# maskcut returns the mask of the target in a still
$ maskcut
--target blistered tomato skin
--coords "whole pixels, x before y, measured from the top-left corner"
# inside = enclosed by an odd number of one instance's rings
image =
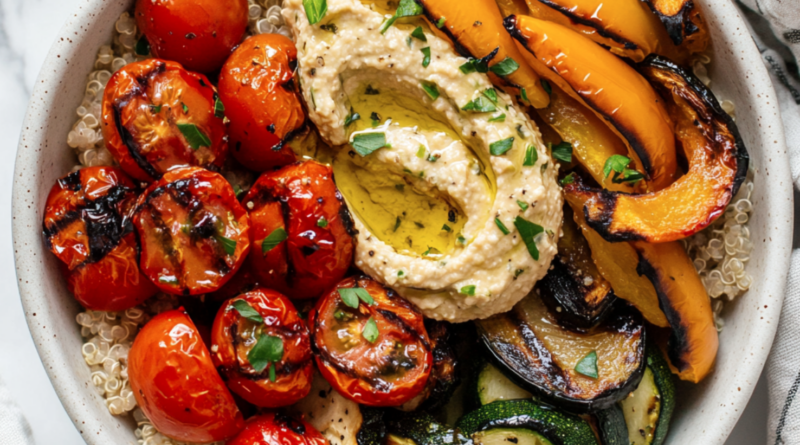
[[[306,396],[310,391],[313,366],[310,338],[306,325],[289,299],[276,291],[259,288],[226,301],[218,312],[212,330],[212,360],[232,391],[256,406],[273,408],[291,405]],[[248,357],[261,335],[280,337],[283,347],[283,355],[278,362],[268,364],[263,371],[257,372],[250,363]],[[244,301],[262,317],[262,323],[243,317],[234,305],[237,301]],[[275,382],[271,381],[269,368],[275,366]]]
[[[311,425],[303,420],[297,419],[278,413],[270,413],[250,418],[240,434],[226,444],[229,445],[324,445],[328,443],[320,433]]]
[[[59,259],[70,290],[78,302],[87,309],[103,311],[122,311],[138,305],[157,292],[157,288],[139,271],[138,262],[139,248],[130,218],[136,201],[137,187],[122,170],[112,167],[87,167],[59,179],[49,192],[44,213],[43,232],[47,246]]]
[[[289,164],[297,160],[294,151],[284,143],[305,128],[305,113],[294,84],[293,77],[297,62],[297,52],[292,40],[277,34],[261,34],[249,38],[237,48],[222,68],[219,79],[219,94],[226,108],[226,115],[230,121],[231,152],[240,163],[251,170],[262,171]]]
[[[244,426],[244,420],[231,395],[214,367],[209,352],[193,322],[183,310],[173,310],[159,314],[147,323],[137,335],[128,356],[128,373],[131,387],[138,404],[156,429],[161,433],[176,440],[194,443],[208,443],[227,439],[237,434]]]
[[[138,199],[133,219],[142,246],[140,264],[142,270],[162,291],[178,295],[198,295],[216,291],[232,278],[243,262],[250,248],[249,233],[249,219],[245,210],[239,203],[231,186],[220,174],[199,168],[190,167],[172,170],[166,173],[162,179],[150,185]]]
[[[247,260],[261,285],[278,290],[292,299],[313,298],[332,288],[342,278],[351,264],[354,250],[352,220],[340,194],[334,183],[332,168],[313,161],[306,161],[285,167],[278,171],[262,174],[242,201],[247,208],[251,219],[251,238],[253,247]],[[282,230],[286,235],[285,241],[270,244],[270,234],[275,238]]]
[[[103,116],[103,135],[110,152],[127,173],[140,181],[149,182],[159,179],[168,170],[183,166],[199,166],[217,171],[224,163],[228,153],[227,130],[223,121],[223,110],[215,89],[205,76],[187,71],[177,63],[158,59],[150,59],[129,64],[113,74],[104,91],[102,110]]]
[[[433,362],[430,341],[423,322],[423,316],[393,291],[366,277],[347,278],[320,299],[309,315],[309,324],[312,334],[312,343],[316,351],[315,360],[322,376],[342,395],[360,404],[371,406],[399,406],[414,398],[424,389],[431,372]],[[364,288],[374,300],[374,305],[360,300],[357,310],[344,303],[339,290],[356,287]],[[371,318],[377,326],[377,335],[371,342],[364,330]]]
[[[138,27],[145,35],[149,43],[153,56],[178,62],[190,70],[205,73],[210,73],[218,70],[236,45],[242,41],[247,28],[248,10],[248,0],[137,0],[135,14]]]

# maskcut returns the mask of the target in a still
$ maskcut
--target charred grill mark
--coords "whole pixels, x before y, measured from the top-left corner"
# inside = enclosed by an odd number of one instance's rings
[[[376,312],[384,317],[386,320],[399,327],[403,333],[411,334],[415,338],[427,349],[430,349],[430,342],[423,337],[418,331],[409,325],[402,319],[393,312],[387,309],[377,309]]]
[[[554,423],[544,421],[540,418],[536,418],[526,415],[518,415],[506,419],[502,419],[487,421],[478,428],[478,432],[493,429],[527,429],[535,431],[543,435],[554,445],[569,445],[562,438],[564,433],[557,429]]]
[[[297,128],[286,133],[282,139],[270,149],[274,151],[279,151],[283,149],[286,143],[292,140],[292,139],[306,131],[309,121],[305,120],[302,125]],[[274,134],[274,124],[272,124],[273,130],[269,131]]]
[[[551,353],[542,342],[516,309],[512,309],[508,314],[508,318],[519,327],[519,333],[528,348],[535,356],[539,360],[540,368],[538,371],[544,372],[544,376],[539,376],[533,380],[544,382],[544,386],[551,387],[562,391],[566,391],[570,385],[570,380],[568,374],[563,371],[555,362]],[[526,377],[530,377],[529,373],[525,373]],[[536,373],[537,370],[527,370]],[[524,372],[525,368],[518,371]]]
[[[607,316],[616,300],[613,290],[609,289],[602,297],[594,301],[587,301],[594,289],[584,285],[582,276],[574,274],[559,254],[551,264],[551,268],[545,276],[536,286],[539,294],[545,304],[564,327],[574,330],[588,329],[597,325]]]
[[[280,426],[291,430],[297,434],[301,436],[305,434],[305,426],[301,423],[292,418],[281,413],[276,413],[274,419],[275,423]]]
[[[61,188],[70,190],[74,192],[77,192],[81,190],[81,183],[80,170],[73,172],[62,178],[58,180],[58,183]]]
[[[680,45],[683,41],[685,31],[685,37],[693,34],[699,30],[690,19],[690,14],[694,6],[692,0],[686,0],[676,15],[665,15],[656,8],[652,0],[644,0],[653,12],[660,20],[666,29],[668,34],[675,45]]]
[[[269,371],[266,369],[260,373],[252,373],[251,369],[243,368],[237,364],[232,366],[221,366],[217,368],[221,375],[227,376],[227,372],[237,372],[240,377],[255,381],[269,379]],[[286,362],[284,359],[277,363],[270,363],[275,366],[275,371],[278,376],[287,376],[306,367],[313,359],[313,355],[309,355],[307,358],[298,362]],[[303,327],[300,323],[288,326],[270,326],[270,334],[280,336],[284,341],[289,340],[290,341],[302,336],[303,332]],[[238,326],[235,322],[229,326],[231,343],[238,362],[238,351],[237,347],[241,342],[238,333]]]
[[[592,28],[601,36],[609,39],[619,44],[623,45],[626,50],[634,50],[639,49],[637,45],[619,35],[604,29],[601,24],[596,21],[584,17],[574,13],[571,9],[561,5],[551,0],[538,0],[543,4],[561,13],[569,18],[572,22]]]

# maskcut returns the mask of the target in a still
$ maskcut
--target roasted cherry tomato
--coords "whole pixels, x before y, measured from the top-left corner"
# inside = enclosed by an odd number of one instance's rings
[[[209,352],[193,322],[183,310],[173,310],[159,314],[147,323],[137,335],[128,355],[128,374],[131,387],[138,404],[156,429],[163,434],[176,440],[195,443],[207,443],[227,439],[237,434],[244,427],[244,420],[232,396],[214,367]]]
[[[290,300],[276,291],[260,288],[229,300],[222,306],[217,314],[212,330],[212,360],[232,391],[254,405],[265,407],[282,407],[296,402],[309,394],[313,372],[312,355],[308,329]]]
[[[222,65],[234,47],[241,42],[246,31],[248,18],[248,0],[137,0],[135,14],[138,28],[143,32],[149,42],[152,54],[157,57],[178,62],[190,70],[206,73],[217,71]]]
[[[279,413],[270,413],[250,418],[244,429],[233,439],[225,445],[327,445],[328,443],[322,435],[311,425],[303,420],[296,419]]]
[[[292,80],[297,61],[297,52],[292,40],[277,34],[261,34],[247,39],[237,48],[222,68],[219,79],[219,93],[226,109],[226,115],[230,121],[229,131],[233,156],[248,169],[262,171],[294,162],[297,156],[285,143],[304,128],[305,112]]]
[[[158,179],[168,170],[182,166],[200,166],[216,170],[224,163],[228,149],[226,129],[223,122],[224,110],[214,88],[205,76],[187,71],[175,62],[153,59],[127,64],[112,76],[104,90],[103,105],[103,134],[108,148],[123,169],[134,178],[148,182]]]
[[[334,183],[332,168],[313,161],[307,161],[286,167],[276,172],[264,173],[255,183],[243,200],[249,212],[252,226],[251,237],[253,244],[248,261],[260,284],[278,290],[291,298],[314,298],[330,288],[342,278],[351,264],[354,249],[352,221],[343,200]]]
[[[425,387],[431,371],[433,360],[429,338],[423,323],[423,316],[393,291],[366,277],[347,278],[319,300],[309,315],[309,325],[312,332],[312,341],[318,353],[315,358],[322,376],[342,395],[358,403],[371,406],[399,406],[417,396]]]
[[[241,265],[250,248],[249,233],[249,220],[246,212],[237,200],[231,186],[220,174],[195,167],[170,170],[158,181],[154,183],[139,197],[133,219],[142,244],[140,264],[143,272],[163,291],[174,294],[195,295],[216,291],[234,275]]]
[[[115,167],[88,167],[72,173],[58,180],[51,190],[46,203],[43,225],[45,241],[52,252],[61,260],[69,288],[79,303],[88,309],[104,311],[121,311],[138,305],[157,292],[157,288],[140,271],[138,265],[139,248],[130,218],[137,197],[137,187],[125,173]]]

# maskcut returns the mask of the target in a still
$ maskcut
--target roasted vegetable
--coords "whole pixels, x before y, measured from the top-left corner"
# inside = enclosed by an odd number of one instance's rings
[[[620,404],[629,435],[629,445],[661,445],[666,437],[671,417],[675,407],[675,387],[669,367],[659,351],[654,348],[648,348],[647,355],[647,364],[643,378],[636,390],[620,402]]]
[[[710,371],[714,363],[719,344],[718,335],[713,318],[710,300],[693,264],[679,243],[650,244],[637,241],[634,245],[638,253],[640,260],[637,270],[651,280],[657,292],[660,304],[672,329],[667,346],[667,353],[673,372],[677,372],[681,379],[696,383],[702,380]]]
[[[534,291],[509,312],[478,321],[477,325],[485,345],[501,369],[524,389],[552,403],[575,412],[586,412],[605,408],[621,399],[637,385],[644,369],[644,325],[640,315],[623,303],[604,324],[582,333],[572,332],[560,326]]]
[[[641,71],[659,91],[666,100],[670,115],[676,126],[676,137],[686,154],[689,164],[689,171],[667,188],[653,193],[632,195],[600,190],[589,191],[584,209],[587,222],[608,241],[641,240],[658,243],[678,240],[694,234],[706,227],[721,215],[745,178],[749,159],[746,149],[734,122],[721,107],[711,92],[692,74],[663,58],[651,57],[639,67]]]
[[[677,45],[681,45],[683,49],[691,53],[705,51],[709,40],[708,29],[699,9],[698,2],[691,0],[642,0],[647,3],[655,14],[661,21],[673,42]]]
[[[652,283],[645,277],[639,275],[637,271],[639,260],[638,254],[631,244],[627,242],[611,243],[605,240],[587,224],[583,214],[583,207],[586,197],[576,192],[582,187],[579,177],[575,183],[567,185],[564,189],[565,199],[572,209],[574,219],[590,247],[595,265],[602,276],[610,282],[616,296],[629,302],[640,311],[648,322],[660,327],[666,327],[670,325],[659,306],[658,297]]]
[[[402,411],[411,411],[419,409],[434,410],[447,403],[461,380],[457,369],[458,365],[455,352],[452,346],[450,326],[448,322],[426,319],[424,323],[430,339],[433,358],[433,367],[425,387],[419,395],[399,407]]]
[[[673,134],[669,119],[659,97],[643,77],[627,64],[584,36],[562,25],[524,16],[509,16],[504,21],[507,30],[517,41],[524,59],[540,76],[557,85],[590,108],[610,125],[629,145],[633,156],[638,158],[653,190],[661,190],[674,180],[677,166]]]
[[[474,382],[473,392],[475,393],[473,397],[480,407],[498,400],[508,400],[531,399],[532,394],[518,386],[507,377],[495,366],[491,363],[485,362],[478,372]]]
[[[492,403],[468,414],[458,421],[457,428],[476,445],[488,445],[514,443],[518,445],[599,445],[594,433],[588,423],[577,417],[560,412],[548,406],[541,406],[528,400],[511,400]]]
[[[438,422],[430,415],[424,412],[415,412],[397,415],[387,416],[386,427],[387,432],[386,445],[441,445],[467,443],[461,439],[456,431]]]
[[[522,62],[522,57],[512,39],[503,29],[501,12],[493,1],[473,0],[462,0],[455,2],[448,0],[417,0],[423,7],[425,14],[433,25],[444,19],[443,25],[439,27],[452,41],[456,49],[461,55],[488,62],[489,69],[500,81],[500,86],[508,86],[525,91],[523,96],[535,107],[540,108],[547,105],[549,98],[542,85],[539,76],[528,66]],[[476,67],[481,72],[482,67]]]
[[[622,410],[618,404],[614,404],[608,408],[599,411],[594,414],[594,422],[603,445],[630,445],[628,430]]]
[[[648,55],[654,53],[672,57],[678,54],[677,49],[657,17],[639,0],[618,0],[611,2],[600,0],[527,0],[531,16],[563,25],[579,32],[617,55],[629,58],[637,62],[641,61]]]
[[[609,312],[616,299],[611,285],[599,272],[592,258],[592,254],[588,244],[574,221],[570,206],[565,206],[561,237],[558,242],[559,254],[555,257],[547,274],[536,286],[542,299],[560,323],[578,328],[592,328],[601,322]]]
[[[245,427],[237,436],[226,443],[226,445],[271,445],[275,444],[308,445],[325,445],[329,442],[310,424],[301,418],[293,418],[280,413],[267,413],[249,418]]]

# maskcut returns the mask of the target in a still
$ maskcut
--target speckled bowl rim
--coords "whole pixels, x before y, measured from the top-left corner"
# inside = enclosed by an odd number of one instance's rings
[[[19,290],[30,331],[49,377],[64,407],[87,443],[94,445],[136,443],[130,420],[111,416],[90,383],[89,372],[80,354],[81,339],[74,318],[79,308],[69,295],[56,267],[56,259],[47,253],[41,234],[42,208],[51,184],[77,162],[64,140],[75,119],[74,110],[81,101],[86,75],[90,72],[99,44],[109,41],[116,16],[133,0],[82,0],[75,13],[69,17],[47,57],[35,87],[22,129],[15,167],[12,206],[13,241]],[[732,321],[723,333],[718,368],[712,376],[698,386],[681,385],[681,390],[687,400],[682,401],[668,440],[669,444],[694,443],[722,445],[746,406],[765,363],[778,323],[791,251],[793,214],[791,182],[782,126],[771,81],[737,8],[730,0],[700,0],[712,32],[716,63],[727,60],[724,73],[712,67],[711,76],[726,94],[735,97],[741,129],[753,157],[759,162],[754,203],[757,212],[752,219],[756,248],[749,268],[757,269],[754,284],[749,293],[725,310]]]

